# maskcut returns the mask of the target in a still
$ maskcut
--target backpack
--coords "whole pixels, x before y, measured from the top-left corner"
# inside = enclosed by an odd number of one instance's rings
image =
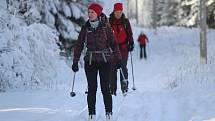
[[[96,54],[101,53],[105,62],[107,62],[106,55],[108,50],[108,53],[113,53],[114,47],[109,41],[108,43],[107,34],[107,30],[106,32],[107,26],[106,22],[105,25],[106,26],[102,26],[102,30],[105,34],[105,37],[103,38],[106,38],[107,43],[106,47],[109,47],[107,49],[99,51],[91,51],[90,54],[90,58],[89,65],[91,65],[92,55],[94,53],[98,53]],[[88,55],[87,54],[87,36],[88,30],[89,30],[87,26],[85,26],[85,33],[84,48],[84,56]]]
[[[124,12],[122,15],[122,24],[119,25],[123,25],[123,27],[125,31],[126,35],[128,35],[127,26],[126,21],[127,23],[127,19],[125,17]],[[113,24],[114,19],[113,21],[114,16],[114,13],[111,13],[110,16],[109,21],[111,24],[111,26],[116,25],[118,24]],[[124,44],[128,44],[128,40],[126,39],[125,41],[119,44],[120,46]]]

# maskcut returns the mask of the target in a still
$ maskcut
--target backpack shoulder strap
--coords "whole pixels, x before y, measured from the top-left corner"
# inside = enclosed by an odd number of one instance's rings
[[[125,18],[122,20],[124,29],[127,35],[128,32],[127,31],[127,20],[128,22],[127,18]]]
[[[112,48],[112,45],[110,41],[108,41],[107,33],[107,29],[109,25],[111,27],[110,23],[108,22],[104,24],[106,25],[102,28],[105,35],[106,41],[107,41],[107,45],[111,53],[112,53],[114,48]]]
[[[85,34],[84,47],[84,55],[86,55],[87,49],[87,37],[88,29],[85,25]]]

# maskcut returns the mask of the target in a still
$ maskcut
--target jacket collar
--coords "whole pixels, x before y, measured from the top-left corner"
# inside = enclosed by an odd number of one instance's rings
[[[97,28],[100,27],[106,26],[104,25],[108,22],[107,17],[103,12],[98,18],[99,22],[99,24]],[[87,28],[92,28],[90,23],[89,20],[88,20],[85,25]]]

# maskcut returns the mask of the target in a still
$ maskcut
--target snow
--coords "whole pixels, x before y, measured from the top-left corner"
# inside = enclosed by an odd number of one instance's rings
[[[62,5],[64,13],[66,17],[71,17],[71,13],[72,14],[70,9],[66,2],[61,3],[64,5]]]
[[[143,30],[149,38],[148,50],[148,60],[139,60],[139,49],[137,41],[135,41],[135,48],[133,53],[133,57],[136,91],[132,91],[132,81],[130,59],[128,66],[129,69],[130,91],[126,97],[123,97],[119,89],[116,96],[113,96],[113,108],[114,118],[118,121],[141,121],[143,120],[152,121],[215,121],[214,105],[215,103],[214,84],[215,83],[214,76],[215,67],[214,44],[213,38],[215,37],[215,30],[208,30],[208,65],[201,65],[199,57],[199,30],[195,28],[191,29],[172,27],[164,27],[158,28],[156,32],[150,29],[145,29],[133,26],[135,40],[137,39],[137,35]],[[70,97],[69,94],[70,90],[67,88],[62,90],[50,91],[45,91],[41,90],[37,91],[11,91],[0,94],[0,121],[28,121],[32,120],[49,121],[85,121],[87,118],[87,108],[86,95],[84,94],[86,87],[86,79],[84,73],[84,69],[80,67],[80,71],[76,75],[74,92],[76,92],[76,97]],[[97,95],[97,116],[97,121],[103,121],[105,117],[102,95],[99,87]]]
[[[75,31],[76,27],[75,29],[75,24],[73,23],[69,20],[65,19],[65,17],[61,15],[59,15],[60,21],[61,19],[62,26],[59,27],[59,31],[65,39],[72,40],[77,40],[78,36],[78,33]]]
[[[39,10],[38,12],[37,8],[32,8],[27,12],[26,12],[24,16],[27,18],[28,22],[28,24],[37,23],[39,23],[42,18],[42,15],[41,17]]]
[[[199,30],[195,28],[167,27],[159,27],[157,30],[147,29],[132,25],[133,33],[134,31],[135,48],[132,54],[134,69],[135,83],[137,90],[132,92],[131,62],[130,57],[128,62],[130,89],[127,96],[123,97],[120,90],[117,91],[117,96],[113,96],[113,113],[115,121],[215,121],[215,93],[214,95],[215,83],[214,75],[215,67],[215,42],[213,41],[215,37],[215,30],[208,30],[207,34],[208,42],[208,64],[204,65],[200,64],[199,49]],[[1,8],[0,17],[1,26],[0,37],[0,89],[4,89],[8,91],[0,90],[0,121],[86,121],[88,116],[86,96],[84,92],[87,86],[84,70],[80,63],[80,71],[76,74],[74,91],[77,95],[74,97],[70,97],[69,94],[74,73],[71,70],[69,66],[65,63],[65,59],[59,56],[59,49],[55,42],[58,41],[56,31],[43,24],[35,23],[27,26],[23,18],[7,14],[7,12]],[[139,60],[139,47],[136,40],[141,31],[145,32],[149,39],[149,43],[147,46],[148,60]],[[96,117],[97,121],[104,121],[105,115],[102,95],[99,87],[97,95],[96,112]],[[73,24],[63,21],[66,26],[70,26],[69,33],[64,34],[67,36],[73,36],[77,37],[77,35],[72,35],[74,28]]]
[[[82,13],[78,7],[74,4],[70,3],[70,7],[74,17],[77,19],[81,17]]]

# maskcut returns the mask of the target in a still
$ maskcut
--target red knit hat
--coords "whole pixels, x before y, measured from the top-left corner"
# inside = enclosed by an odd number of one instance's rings
[[[87,8],[90,9],[91,9],[95,11],[98,16],[100,16],[102,12],[103,9],[102,6],[96,3],[91,3],[93,4],[89,4],[91,5]]]
[[[115,3],[114,6],[114,11],[120,11],[118,10],[122,11],[123,9],[123,4],[121,3]]]

